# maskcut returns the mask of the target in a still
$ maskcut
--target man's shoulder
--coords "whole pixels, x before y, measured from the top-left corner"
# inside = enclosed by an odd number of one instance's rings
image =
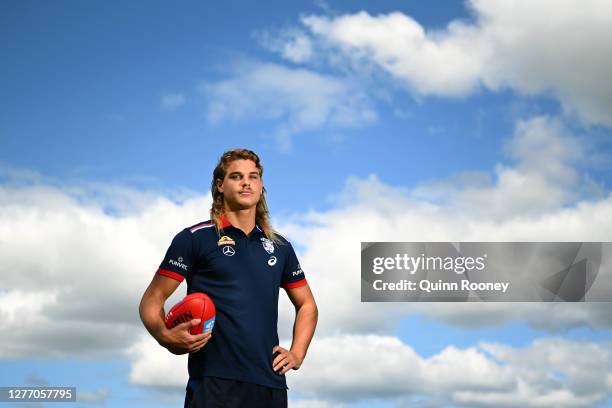
[[[174,242],[181,243],[184,245],[198,246],[205,245],[210,245],[210,243],[215,242],[219,239],[214,222],[209,220],[200,222],[184,228],[174,237]]]
[[[187,231],[192,234],[195,234],[199,232],[203,232],[207,231],[214,230],[215,226],[214,222],[211,220],[206,220],[208,221],[199,222],[184,229],[184,231]]]
[[[274,233],[275,237],[274,242],[275,240],[277,244],[282,247],[291,247],[291,242],[283,235],[277,231],[275,229]]]

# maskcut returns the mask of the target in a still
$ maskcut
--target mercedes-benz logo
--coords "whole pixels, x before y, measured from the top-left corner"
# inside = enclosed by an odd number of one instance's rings
[[[227,256],[232,256],[236,253],[235,252],[234,248],[228,245],[226,246],[224,246],[222,252],[223,250],[223,254]]]

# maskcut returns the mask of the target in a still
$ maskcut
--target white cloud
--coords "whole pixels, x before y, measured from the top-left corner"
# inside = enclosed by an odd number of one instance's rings
[[[518,349],[498,344],[481,343],[481,348],[489,353],[496,359],[504,362],[515,371],[518,379],[516,391],[510,392],[479,392],[465,391],[457,392],[453,395],[457,401],[476,406],[490,406],[509,407],[522,406],[545,407],[549,406],[560,407],[587,407],[608,398],[612,389],[606,381],[612,362],[612,343],[587,343],[554,338],[536,340],[528,347]]]
[[[261,45],[271,51],[279,53],[284,58],[295,63],[303,63],[309,61],[313,56],[313,48],[311,38],[302,31],[294,29],[284,29],[286,30],[266,31],[262,31],[256,35]]]
[[[485,50],[479,50],[477,43],[468,48],[465,39],[457,41],[452,33],[457,36],[468,31],[466,26],[454,25],[449,28],[448,38],[431,39],[420,24],[410,17],[398,12],[375,17],[363,11],[353,15],[345,15],[332,18],[313,16],[305,17],[301,20],[314,34],[340,46],[343,50],[360,59],[371,59],[393,75],[405,81],[420,94],[460,95],[473,90],[478,83],[478,74],[484,59]]]
[[[7,358],[33,356],[60,357],[70,355],[96,355],[114,353],[132,343],[134,327],[140,324],[137,310],[140,297],[153,275],[177,227],[208,218],[209,197],[188,198],[179,205],[161,196],[127,189],[62,188],[41,184],[0,186],[0,286],[0,311],[3,334],[0,338],[0,357]],[[117,205],[104,208],[110,201]]]
[[[309,38],[303,35],[294,37],[291,41],[284,44],[283,46],[282,55],[287,58],[295,62],[303,62],[307,60],[311,57],[312,53],[312,47]]]
[[[371,335],[343,335],[319,338],[312,343],[306,362],[300,370],[288,372],[287,378],[293,397],[302,397],[291,404],[298,406],[342,407],[353,402],[375,400],[399,403],[416,399],[434,400],[437,407],[446,404],[465,404],[469,406],[502,407],[578,407],[590,406],[607,398],[612,390],[608,383],[609,369],[612,363],[612,344],[569,340],[557,338],[540,338],[523,347],[513,347],[497,343],[484,343],[461,349],[450,345],[430,357],[419,356],[412,347],[395,337]],[[175,356],[162,349],[152,339],[144,338],[129,351],[132,361],[131,379],[133,383],[152,387],[184,389],[187,380],[185,358]]]
[[[168,110],[174,110],[186,103],[186,97],[182,94],[166,94],[162,96],[161,101],[161,108]]]
[[[289,406],[293,408],[345,408],[346,404],[339,403],[335,403],[321,400],[295,400],[289,399]]]
[[[462,391],[454,393],[454,400],[462,404],[468,404],[468,406],[483,407],[553,407],[557,408],[568,407],[590,407],[597,403],[605,400],[609,396],[604,393],[589,394],[585,396],[577,395],[568,390],[563,389],[559,389],[545,393],[540,389],[535,389],[523,380],[518,381],[517,389],[510,392],[486,392]]]
[[[486,174],[470,174],[462,179],[454,178],[444,181],[437,181],[420,185],[412,192],[418,197],[426,198],[432,197],[464,213],[479,214],[483,217],[494,217],[500,219],[508,219],[515,215],[525,216],[543,214],[577,201],[586,190],[580,185],[584,180],[575,167],[577,163],[584,160],[586,153],[575,136],[571,135],[558,119],[542,116],[518,122],[513,136],[506,144],[507,153],[515,162],[511,166],[498,164],[495,169],[495,180],[489,181]]]
[[[77,402],[80,402],[88,404],[100,405],[104,405],[108,399],[112,395],[111,390],[104,388],[99,389],[91,390],[83,390],[79,389],[77,393]]]
[[[128,348],[127,354],[132,363],[130,374],[130,381],[135,384],[162,388],[171,387],[181,389],[185,388],[188,380],[187,363],[187,355],[175,355],[163,348],[147,333],[139,337],[137,341]]]
[[[282,124],[276,128],[275,133],[282,146],[286,149],[290,142],[290,136],[303,132],[327,127],[338,128],[348,128],[369,123],[377,119],[376,113],[371,107],[368,97],[347,81],[331,76],[319,74],[305,69],[292,69],[278,64],[252,63],[240,67],[230,78],[213,83],[201,84],[200,89],[208,100],[208,119],[213,123],[228,119],[233,120],[248,118],[276,121]]]
[[[335,17],[309,16],[302,18],[302,22],[312,33],[314,42],[323,42],[323,51],[330,43],[353,61],[372,62],[405,84],[416,93],[424,95],[458,96],[473,93],[482,86],[492,90],[510,88],[524,94],[550,94],[559,99],[567,111],[578,113],[585,123],[612,124],[612,85],[609,80],[608,68],[612,63],[612,45],[609,40],[612,24],[612,3],[604,0],[591,0],[583,2],[547,0],[532,2],[509,2],[502,0],[472,0],[467,4],[474,16],[474,22],[458,20],[451,21],[444,30],[429,31],[411,17],[400,12],[373,16],[364,11]],[[332,50],[331,59],[337,59]]]
[[[413,398],[422,397],[438,401],[437,406],[448,404],[465,404],[469,406],[510,407],[584,407],[602,401],[611,394],[605,380],[612,362],[612,343],[577,342],[555,338],[539,339],[523,347],[514,347],[486,343],[463,349],[450,346],[428,358],[418,356],[410,346],[393,337],[347,335],[320,339],[312,345],[306,366],[288,378],[298,392],[311,397],[325,397],[332,401],[343,402],[377,399],[393,401],[409,401]]]
[[[478,387],[490,388],[511,387],[513,380],[509,370],[491,361],[480,352],[474,349],[459,350],[452,347],[447,348],[428,359],[422,358],[409,346],[394,337],[371,335],[343,335],[319,339],[313,344],[309,353],[307,367],[297,371],[291,379],[292,383],[299,384],[299,392],[311,397],[320,396],[341,401],[355,401],[376,398],[396,398],[410,394],[434,394],[439,391],[446,392],[450,389],[458,389]]]

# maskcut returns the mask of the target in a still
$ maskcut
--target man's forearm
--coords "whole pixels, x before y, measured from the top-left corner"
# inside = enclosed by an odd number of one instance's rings
[[[302,305],[297,311],[293,331],[293,339],[291,347],[291,352],[295,354],[301,361],[305,358],[308,348],[314,334],[318,317],[318,312],[316,304],[313,302]]]
[[[161,303],[157,300],[150,297],[144,297],[140,305],[139,310],[141,319],[145,327],[154,338],[162,345],[164,345],[164,334],[165,330],[164,317],[163,302]]]

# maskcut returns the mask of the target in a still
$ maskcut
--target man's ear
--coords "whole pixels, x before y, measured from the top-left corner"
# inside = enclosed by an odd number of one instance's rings
[[[217,179],[216,182],[216,187],[218,192],[223,193],[223,184],[221,179]]]

